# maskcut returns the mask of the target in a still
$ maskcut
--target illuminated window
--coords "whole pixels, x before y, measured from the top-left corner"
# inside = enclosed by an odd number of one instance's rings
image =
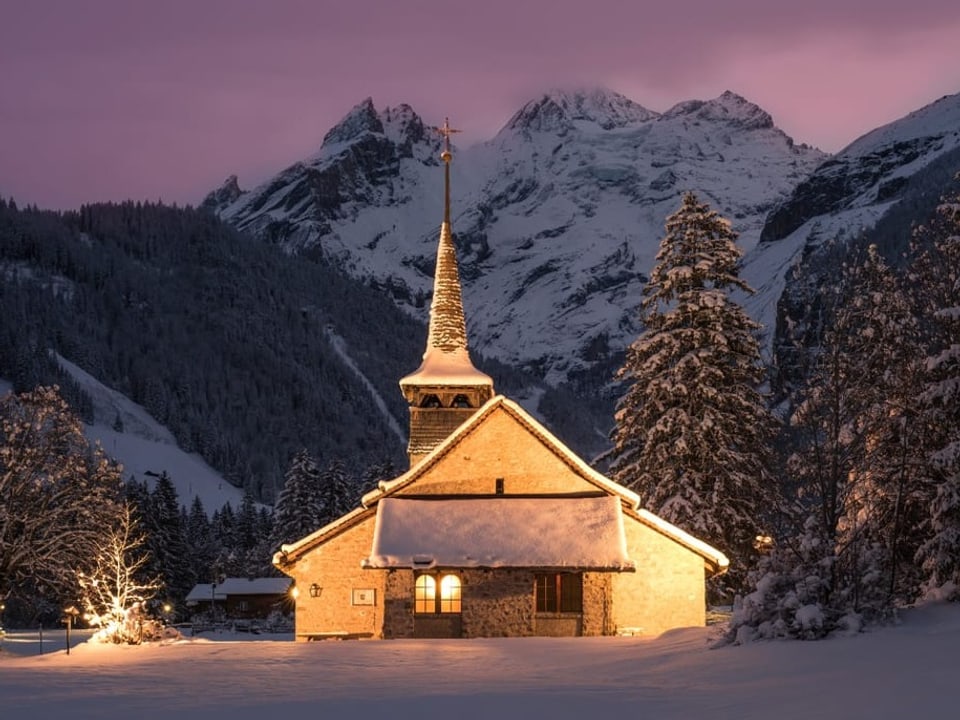
[[[436,611],[436,582],[434,577],[430,575],[421,575],[417,577],[415,585],[415,613],[431,613]]]
[[[422,574],[416,578],[415,587],[415,602],[414,609],[416,613],[428,613],[432,614],[443,613],[460,613],[462,592],[460,579],[457,575],[448,574],[441,577],[439,584],[440,591],[437,595],[437,580],[434,575]]]
[[[459,578],[454,575],[446,575],[442,577],[440,584],[440,605],[439,612],[444,613],[459,613],[461,610],[461,583]]]
[[[570,573],[537,574],[535,583],[536,591],[536,612],[578,613],[582,612],[582,575]]]

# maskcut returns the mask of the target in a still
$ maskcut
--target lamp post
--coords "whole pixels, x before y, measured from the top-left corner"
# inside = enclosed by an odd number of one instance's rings
[[[80,613],[80,612],[73,604],[64,609],[65,616],[64,621],[66,624],[66,654],[69,655],[71,648],[71,631],[74,620]]]

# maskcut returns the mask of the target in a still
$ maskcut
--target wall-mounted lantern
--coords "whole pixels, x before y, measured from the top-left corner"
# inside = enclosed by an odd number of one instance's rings
[[[309,588],[309,595],[313,598],[317,598],[321,596],[322,591],[322,587],[316,583],[312,583]]]

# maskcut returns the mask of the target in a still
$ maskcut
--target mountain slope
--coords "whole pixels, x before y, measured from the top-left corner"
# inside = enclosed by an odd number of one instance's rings
[[[816,287],[835,269],[836,253],[854,242],[876,242],[896,264],[910,237],[911,225],[926,220],[960,168],[960,94],[944,97],[894,122],[867,133],[824,162],[770,213],[760,234],[760,244],[746,257],[744,277],[763,292],[747,301],[749,310],[767,326],[782,329],[788,317],[794,322],[801,319],[803,301],[790,288]]]
[[[228,480],[268,502],[281,485],[292,455],[304,447],[324,463],[341,456],[361,473],[368,464],[403,458],[403,447],[395,428],[405,425],[406,409],[395,380],[416,363],[423,346],[424,324],[402,313],[382,294],[306,257],[291,258],[237,232],[203,211],[135,204],[85,206],[79,213],[52,213],[12,207],[0,198],[0,373],[20,389],[56,382],[85,422],[113,426],[117,413],[96,403],[80,384],[51,359],[51,350],[143,407],[174,435],[182,450],[198,453]],[[370,412],[379,402],[386,410]]]
[[[818,150],[794,144],[761,108],[730,92],[709,101],[690,101],[659,115],[609,90],[549,92],[523,106],[493,139],[456,154],[453,165],[453,222],[461,264],[465,304],[473,346],[485,354],[534,372],[552,384],[575,380],[594,371],[609,380],[608,361],[637,334],[636,310],[646,273],[653,262],[666,215],[676,209],[683,190],[694,190],[733,221],[745,247],[756,245],[766,213],[825,157]],[[402,307],[422,318],[430,291],[442,197],[442,175],[437,158],[440,140],[407,105],[377,112],[368,98],[327,134],[319,153],[286,169],[253,191],[236,195],[234,179],[206,200],[224,219],[292,252],[314,251],[349,274],[386,289]]]

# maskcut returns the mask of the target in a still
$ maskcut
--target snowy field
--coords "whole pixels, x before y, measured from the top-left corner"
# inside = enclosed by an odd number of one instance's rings
[[[194,719],[367,718],[595,718],[771,719],[957,718],[956,689],[960,671],[960,605],[934,605],[904,613],[901,625],[820,642],[762,642],[740,647],[711,648],[714,628],[678,630],[654,639],[618,638],[353,641],[316,643],[232,636],[199,637],[161,645],[126,647],[80,644],[69,657],[61,650],[40,655],[9,642],[0,653],[0,717],[5,720],[73,718],[190,720]]]

